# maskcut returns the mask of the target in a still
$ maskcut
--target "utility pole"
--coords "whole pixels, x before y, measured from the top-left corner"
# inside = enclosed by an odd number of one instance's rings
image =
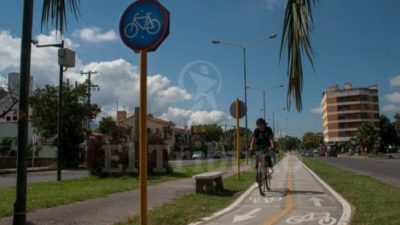
[[[97,71],[91,71],[85,72],[81,71],[81,75],[88,75],[87,99],[88,99],[87,104],[87,128],[89,133],[90,127],[90,117],[89,113],[91,104],[91,88],[94,87],[99,87],[96,85],[92,85],[91,82],[91,75],[93,74],[97,74]],[[87,144],[88,146],[88,143]]]
[[[14,206],[13,225],[26,225],[26,203],[27,181],[27,171],[26,154],[27,150],[28,128],[29,102],[30,71],[31,61],[31,41],[32,37],[33,5],[33,0],[24,0],[22,34],[21,45],[20,68],[20,85],[18,127],[18,141],[17,164],[16,200],[15,201]]]

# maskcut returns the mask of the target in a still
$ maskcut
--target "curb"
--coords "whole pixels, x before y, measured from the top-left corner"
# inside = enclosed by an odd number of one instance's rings
[[[323,186],[331,193],[333,197],[335,197],[337,201],[341,204],[343,211],[342,215],[341,216],[338,221],[337,225],[348,225],[351,221],[352,216],[354,212],[353,208],[347,200],[346,200],[338,193],[324,181],[316,174],[309,168],[299,159],[298,159],[307,171]]]

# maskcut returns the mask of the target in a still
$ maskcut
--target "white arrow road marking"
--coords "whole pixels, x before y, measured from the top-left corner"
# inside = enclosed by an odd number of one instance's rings
[[[311,201],[312,201],[315,207],[322,207],[321,201],[322,203],[323,201],[324,200],[316,197],[313,197],[308,200]]]
[[[254,218],[254,214],[261,210],[261,208],[256,208],[247,213],[243,215],[235,215],[233,221],[233,223],[235,223],[243,221]]]

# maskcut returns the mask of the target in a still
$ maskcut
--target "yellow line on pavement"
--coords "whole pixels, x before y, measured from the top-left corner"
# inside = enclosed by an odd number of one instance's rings
[[[292,166],[290,162],[290,159],[288,159],[288,173],[287,177],[288,181],[287,185],[288,191],[287,195],[286,204],[285,208],[277,214],[276,214],[269,219],[264,225],[271,225],[277,222],[291,211],[293,206],[293,199],[291,191],[292,191],[293,186],[292,179],[293,175]]]

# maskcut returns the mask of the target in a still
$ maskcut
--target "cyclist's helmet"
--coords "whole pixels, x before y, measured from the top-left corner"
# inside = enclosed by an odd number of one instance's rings
[[[258,119],[257,118],[256,125],[266,125],[266,121],[262,118],[258,118],[260,119]]]

